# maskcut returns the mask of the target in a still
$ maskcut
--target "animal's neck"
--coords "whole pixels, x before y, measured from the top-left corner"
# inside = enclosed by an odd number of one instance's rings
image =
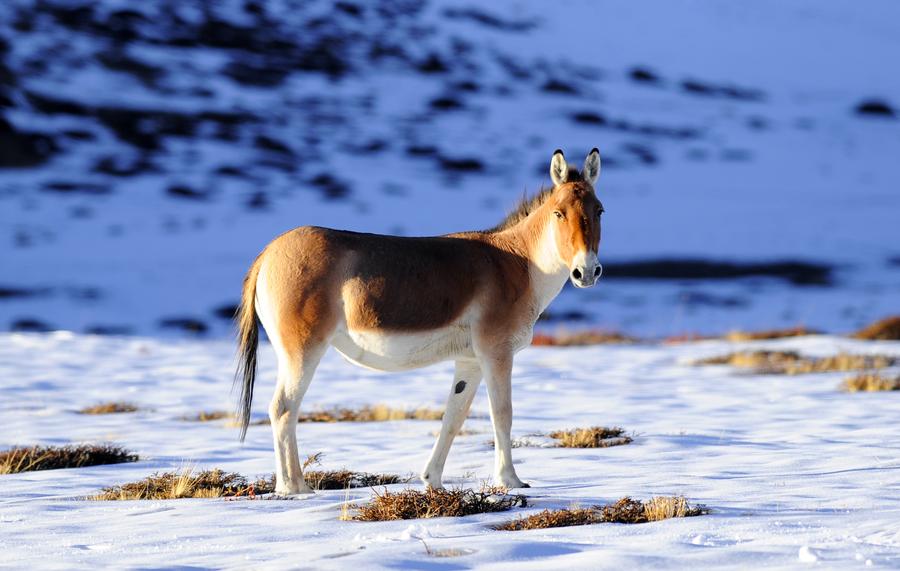
[[[568,267],[560,261],[556,243],[556,226],[550,216],[545,212],[546,208],[542,206],[534,211],[530,215],[508,231],[520,245],[530,262],[529,273],[538,313],[542,312],[559,293],[567,280],[569,275]]]

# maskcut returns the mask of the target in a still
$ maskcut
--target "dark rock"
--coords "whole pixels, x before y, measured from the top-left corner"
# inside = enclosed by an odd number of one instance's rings
[[[157,172],[158,170],[148,157],[144,155],[112,155],[100,158],[92,168],[92,172],[100,173],[120,177],[129,177],[152,172]]]
[[[251,86],[268,88],[281,85],[292,71],[291,67],[286,60],[279,60],[274,58],[252,57],[246,56],[230,62],[223,68],[222,73],[238,83]]]
[[[505,20],[500,17],[474,7],[466,8],[449,8],[444,10],[444,16],[451,19],[469,20],[484,26],[497,30],[512,32],[526,32],[536,27],[537,23],[533,21],[519,20]]]
[[[687,92],[696,95],[711,97],[718,97],[727,98],[744,101],[760,101],[765,99],[765,94],[760,90],[729,85],[718,85],[694,79],[687,79],[681,82],[682,89]]]
[[[579,93],[579,90],[574,86],[561,80],[550,78],[540,87],[544,92],[566,94],[571,95],[575,95]]]
[[[833,267],[822,263],[798,261],[793,260],[769,262],[730,262],[699,259],[652,259],[640,261],[613,263],[604,263],[603,279],[695,280],[720,280],[753,277],[770,277],[784,280],[796,285],[831,285]]]
[[[164,329],[175,329],[190,333],[201,334],[208,332],[208,327],[206,323],[198,319],[182,317],[174,317],[172,318],[165,318],[160,320],[159,326]]]
[[[430,145],[411,145],[406,148],[406,153],[411,156],[422,157],[435,156],[438,152],[438,148],[434,146]]]
[[[882,117],[887,118],[893,118],[897,115],[895,111],[889,104],[882,100],[874,99],[869,99],[861,102],[855,107],[855,111],[858,115]]]
[[[631,69],[628,76],[634,81],[640,83],[654,85],[659,85],[661,81],[658,75],[648,68],[639,66]]]
[[[464,105],[460,100],[451,96],[446,96],[433,99],[429,104],[432,109],[442,111],[463,109]]]
[[[26,288],[10,286],[0,286],[0,300],[6,299],[27,298],[48,295],[51,291],[47,288]]]
[[[286,144],[274,138],[264,135],[257,135],[254,140],[254,145],[258,148],[262,149],[293,158],[295,154],[291,148]]]
[[[52,326],[44,322],[34,318],[21,318],[12,322],[10,329],[16,332],[47,332],[55,330]]]
[[[42,190],[52,192],[68,194],[78,194],[99,195],[111,193],[111,187],[107,185],[95,183],[89,183],[62,181],[47,182],[42,186]]]
[[[62,134],[66,137],[74,140],[83,141],[92,141],[96,139],[96,136],[90,131],[78,129],[71,129],[62,131]]]
[[[440,166],[443,170],[458,173],[470,173],[481,172],[485,170],[484,164],[479,159],[463,157],[456,158],[441,156],[438,158]]]
[[[692,306],[702,306],[724,308],[734,308],[745,307],[749,305],[748,299],[730,296],[724,296],[698,291],[685,291],[677,295],[677,302],[683,305]]]
[[[240,306],[239,304],[226,304],[218,307],[213,310],[213,314],[217,317],[223,319],[229,320],[233,320],[236,316]]]
[[[357,18],[361,17],[363,12],[363,8],[357,4],[343,1],[339,1],[334,4],[334,8],[339,11],[349,15]]]
[[[58,149],[57,145],[53,138],[49,135],[18,130],[4,118],[0,116],[0,168],[24,168],[37,166],[47,161]]]
[[[429,74],[446,73],[449,69],[442,59],[436,53],[430,53],[426,59],[418,64],[417,68],[420,72]]]
[[[607,119],[602,115],[598,113],[587,111],[582,112],[577,112],[572,114],[572,119],[577,123],[591,125],[607,125]]]
[[[246,203],[247,208],[254,210],[261,210],[267,208],[269,205],[269,201],[268,196],[265,192],[261,191],[257,191],[252,193],[250,197]]]
[[[85,333],[93,335],[116,336],[123,336],[133,334],[133,328],[126,325],[90,325],[85,328]]]
[[[97,54],[97,61],[102,65],[108,69],[132,75],[144,84],[153,87],[157,85],[159,80],[164,74],[163,69],[143,62],[128,55],[126,52],[117,50],[105,50]]]
[[[330,200],[339,200],[345,198],[350,194],[351,190],[349,183],[340,180],[328,173],[323,173],[312,178],[309,182],[321,190],[326,198]]]
[[[194,200],[205,200],[209,198],[209,192],[194,189],[185,185],[172,185],[166,191],[169,196]]]

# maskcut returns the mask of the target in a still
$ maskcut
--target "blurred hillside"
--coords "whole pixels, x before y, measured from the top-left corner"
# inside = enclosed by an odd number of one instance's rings
[[[226,333],[244,272],[256,254],[275,234],[309,223],[362,231],[420,235],[492,227],[521,196],[545,184],[549,154],[559,146],[579,164],[590,147],[599,146],[604,161],[598,192],[604,202],[603,279],[592,291],[565,290],[542,326],[601,327],[649,336],[800,324],[833,331],[850,329],[900,308],[899,188],[900,76],[893,72],[900,51],[899,6],[892,2],[694,3],[648,2],[470,3],[405,0],[371,2],[263,1],[175,2],[8,0],[0,6],[0,328],[31,330],[60,328],[101,333]]]

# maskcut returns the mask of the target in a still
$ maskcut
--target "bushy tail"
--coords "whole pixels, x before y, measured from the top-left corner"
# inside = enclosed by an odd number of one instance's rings
[[[255,260],[244,280],[241,304],[235,316],[239,331],[238,364],[234,382],[235,389],[240,384],[240,398],[238,406],[238,416],[240,424],[240,441],[244,442],[250,419],[253,390],[257,369],[257,354],[259,335],[259,326],[257,321],[255,304],[256,296],[256,286],[262,254]]]

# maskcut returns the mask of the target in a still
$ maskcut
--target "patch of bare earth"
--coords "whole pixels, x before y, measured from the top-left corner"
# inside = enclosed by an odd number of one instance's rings
[[[847,378],[841,385],[841,389],[848,392],[891,391],[896,391],[900,390],[900,375],[891,377],[880,373],[864,373]]]
[[[138,461],[138,456],[118,446],[105,444],[101,445],[36,446],[26,447],[17,447],[0,453],[0,474],[11,474],[23,472],[67,468],[76,468],[92,466],[133,462]]]
[[[897,364],[898,360],[894,357],[883,355],[854,355],[843,353],[827,357],[804,357],[793,351],[749,351],[731,353],[726,355],[697,360],[693,365],[719,365],[723,364],[737,367],[754,369],[757,373],[778,374],[798,374],[876,369],[887,367]]]
[[[78,411],[80,414],[95,415],[115,414],[136,412],[140,409],[134,404],[126,402],[105,402],[83,408]]]
[[[621,499],[614,503],[590,508],[574,508],[544,511],[534,515],[509,521],[493,528],[498,530],[511,531],[587,525],[599,523],[645,523],[672,518],[693,517],[708,514],[709,510],[702,506],[691,506],[683,496],[659,496],[644,502],[627,497]]]
[[[359,521],[384,521],[444,517],[459,517],[477,514],[507,511],[515,507],[527,507],[526,496],[508,494],[506,490],[501,488],[486,488],[477,492],[470,489],[450,489],[438,490],[432,489],[421,491],[410,489],[394,492],[385,491],[380,494],[376,492],[375,498],[367,504],[349,506],[349,510],[356,510],[356,515],[345,514],[347,518]]]
[[[560,332],[553,334],[542,333],[534,335],[532,339],[532,345],[537,346],[586,346],[604,344],[628,344],[640,342],[637,338],[631,337],[618,332],[614,332],[597,330],[586,330],[588,331],[568,332]]]
[[[869,325],[851,335],[853,338],[868,340],[900,340],[900,315],[885,318]]]
[[[602,448],[632,443],[633,439],[625,434],[625,430],[619,427],[598,427],[594,427],[563,430],[551,432],[549,436],[557,440],[559,447],[572,448]]]

